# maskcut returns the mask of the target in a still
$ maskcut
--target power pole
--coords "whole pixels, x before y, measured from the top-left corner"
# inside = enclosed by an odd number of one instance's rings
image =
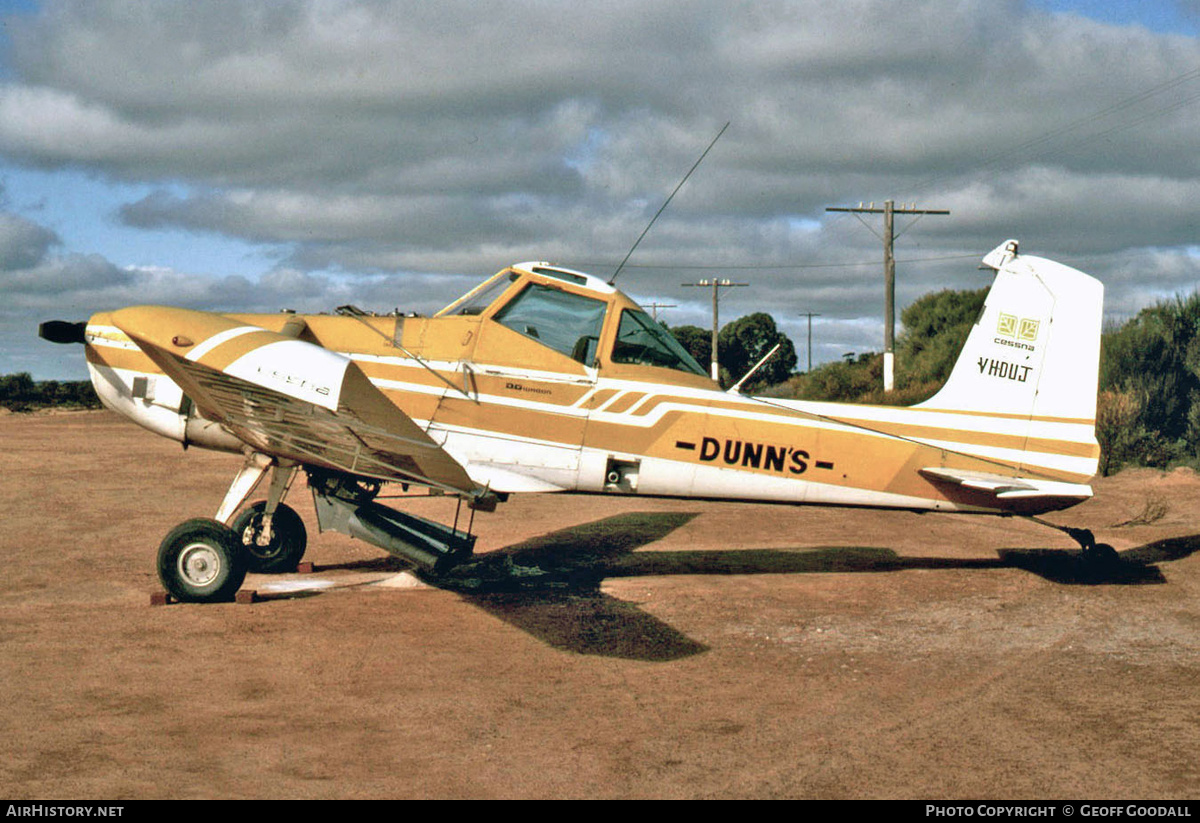
[[[858,207],[827,207],[826,212],[839,212],[884,214],[884,233],[883,238],[884,258],[885,294],[884,390],[889,392],[894,389],[895,266],[893,250],[894,234],[894,214],[923,215],[949,215],[949,210],[937,210],[917,209],[913,206],[895,208],[893,200],[886,200],[882,209],[875,207],[873,202],[865,208],[861,202]]]
[[[664,304],[653,302],[644,305],[652,309],[652,317],[657,323],[658,319],[658,310],[660,309],[677,307],[677,304]]]
[[[810,312],[800,313],[800,316],[805,316],[808,320],[808,335],[807,342],[808,364],[807,372],[811,372],[812,368],[812,318],[815,316],[822,316],[821,313]]]
[[[746,287],[749,283],[738,283],[732,282],[728,279],[714,279],[703,279],[694,283],[682,283],[683,287],[711,287],[712,293],[712,310],[711,357],[711,372],[713,380],[719,382],[718,347],[719,313],[719,288]]]

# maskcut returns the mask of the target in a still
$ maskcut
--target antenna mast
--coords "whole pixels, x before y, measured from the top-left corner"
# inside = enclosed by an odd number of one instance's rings
[[[679,190],[703,160],[731,123],[727,121],[723,127],[669,196],[650,221],[647,226],[639,236],[608,282],[609,286],[613,284],[626,263],[649,230]]]

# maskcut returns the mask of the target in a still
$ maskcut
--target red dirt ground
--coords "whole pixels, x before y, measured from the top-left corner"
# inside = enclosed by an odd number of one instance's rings
[[[0,742],[0,796],[16,799],[247,798],[1195,798],[1200,786],[1200,569],[1199,480],[1193,472],[1131,471],[1095,482],[1096,499],[1050,519],[1091,529],[1121,552],[1122,563],[1111,575],[1088,572],[1070,540],[1052,529],[1014,519],[600,497],[516,497],[475,522],[485,568],[507,554],[516,572],[537,569],[540,575],[469,578],[444,588],[423,585],[374,547],[334,534],[320,535],[303,487],[289,499],[307,521],[316,574],[246,580],[272,598],[255,604],[150,606],[157,544],[178,521],[214,513],[240,458],[179,448],[105,412],[0,416],[5,471],[0,481]],[[452,519],[452,501],[426,498],[406,504],[415,514]],[[1160,518],[1149,524],[1117,525],[1157,509]]]

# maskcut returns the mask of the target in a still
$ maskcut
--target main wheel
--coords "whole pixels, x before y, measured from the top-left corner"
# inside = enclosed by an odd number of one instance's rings
[[[232,600],[243,582],[246,572],[245,558],[232,531],[220,522],[203,517],[184,522],[171,531],[161,543],[158,554],[158,572],[161,582],[168,592],[178,600],[186,602],[226,602]]]
[[[307,543],[307,533],[302,519],[293,509],[282,503],[278,505],[272,518],[270,540],[263,540],[263,523],[266,501],[261,501],[254,504],[240,514],[233,522],[232,529],[245,556],[249,571],[269,574],[295,571],[305,552]]]

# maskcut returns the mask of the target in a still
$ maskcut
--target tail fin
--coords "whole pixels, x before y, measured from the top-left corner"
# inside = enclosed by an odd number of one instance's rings
[[[1012,239],[985,256],[984,264],[998,271],[982,311],[944,387],[917,408],[980,415],[977,420],[964,419],[962,426],[972,431],[1016,434],[1024,438],[1018,468],[1076,481],[1094,476],[1100,455],[1094,434],[1103,302],[1103,284],[1087,274],[1046,259],[1018,254],[1018,243]],[[996,458],[993,448],[964,449]]]

